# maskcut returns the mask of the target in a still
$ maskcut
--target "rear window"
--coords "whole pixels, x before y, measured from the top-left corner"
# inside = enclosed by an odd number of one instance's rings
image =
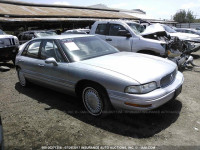
[[[106,30],[107,24],[98,24],[95,34],[105,35],[106,34]]]

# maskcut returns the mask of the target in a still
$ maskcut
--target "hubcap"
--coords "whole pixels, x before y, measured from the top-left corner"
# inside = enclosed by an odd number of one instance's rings
[[[21,85],[24,86],[26,85],[26,80],[23,74],[19,68],[18,73],[19,80]]]
[[[83,94],[83,98],[84,104],[87,110],[93,115],[97,115],[101,113],[102,109],[102,103],[98,93],[96,90],[90,87],[88,87],[84,89]]]

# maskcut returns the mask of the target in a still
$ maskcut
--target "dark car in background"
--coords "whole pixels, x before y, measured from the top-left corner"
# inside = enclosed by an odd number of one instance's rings
[[[32,31],[28,31],[20,33],[18,36],[20,44],[26,43],[26,42],[35,38],[39,38],[41,37],[48,36],[57,35],[56,31],[54,30],[30,30]]]
[[[15,60],[15,58],[18,52],[19,41],[17,37],[12,35],[9,35],[4,32],[0,29],[0,62],[7,62],[11,60],[12,60],[14,64]]]

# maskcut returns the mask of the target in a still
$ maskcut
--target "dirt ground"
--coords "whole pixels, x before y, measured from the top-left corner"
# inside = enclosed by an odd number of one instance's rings
[[[88,149],[121,149],[125,148],[134,149],[189,149],[187,148],[199,150],[200,148],[200,69],[191,69],[183,71],[185,79],[182,92],[175,100],[172,100],[158,109],[145,113],[136,113],[138,112],[124,114],[119,112],[111,115],[103,119],[93,117],[86,113],[81,102],[76,98],[35,85],[25,88],[21,87],[18,81],[15,69],[11,64],[5,64],[11,67],[11,70],[6,72],[0,71],[0,112],[3,125],[5,150],[9,150],[48,149],[71,149]],[[195,64],[200,65],[200,52],[194,54]],[[0,65],[6,65],[1,63],[0,63]],[[80,147],[82,146],[89,146],[87,147]]]

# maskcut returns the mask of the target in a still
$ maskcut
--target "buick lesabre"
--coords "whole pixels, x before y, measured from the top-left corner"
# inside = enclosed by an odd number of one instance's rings
[[[21,86],[26,86],[28,82],[32,82],[70,94],[80,96],[87,111],[94,116],[100,116],[105,114],[112,108],[123,110],[150,110],[159,107],[180,94],[184,78],[182,74],[177,69],[176,64],[168,60],[154,56],[129,52],[119,52],[118,50],[97,37],[92,35],[64,35],[62,36],[54,36],[34,39],[22,45],[16,59],[16,67],[19,80]]]

